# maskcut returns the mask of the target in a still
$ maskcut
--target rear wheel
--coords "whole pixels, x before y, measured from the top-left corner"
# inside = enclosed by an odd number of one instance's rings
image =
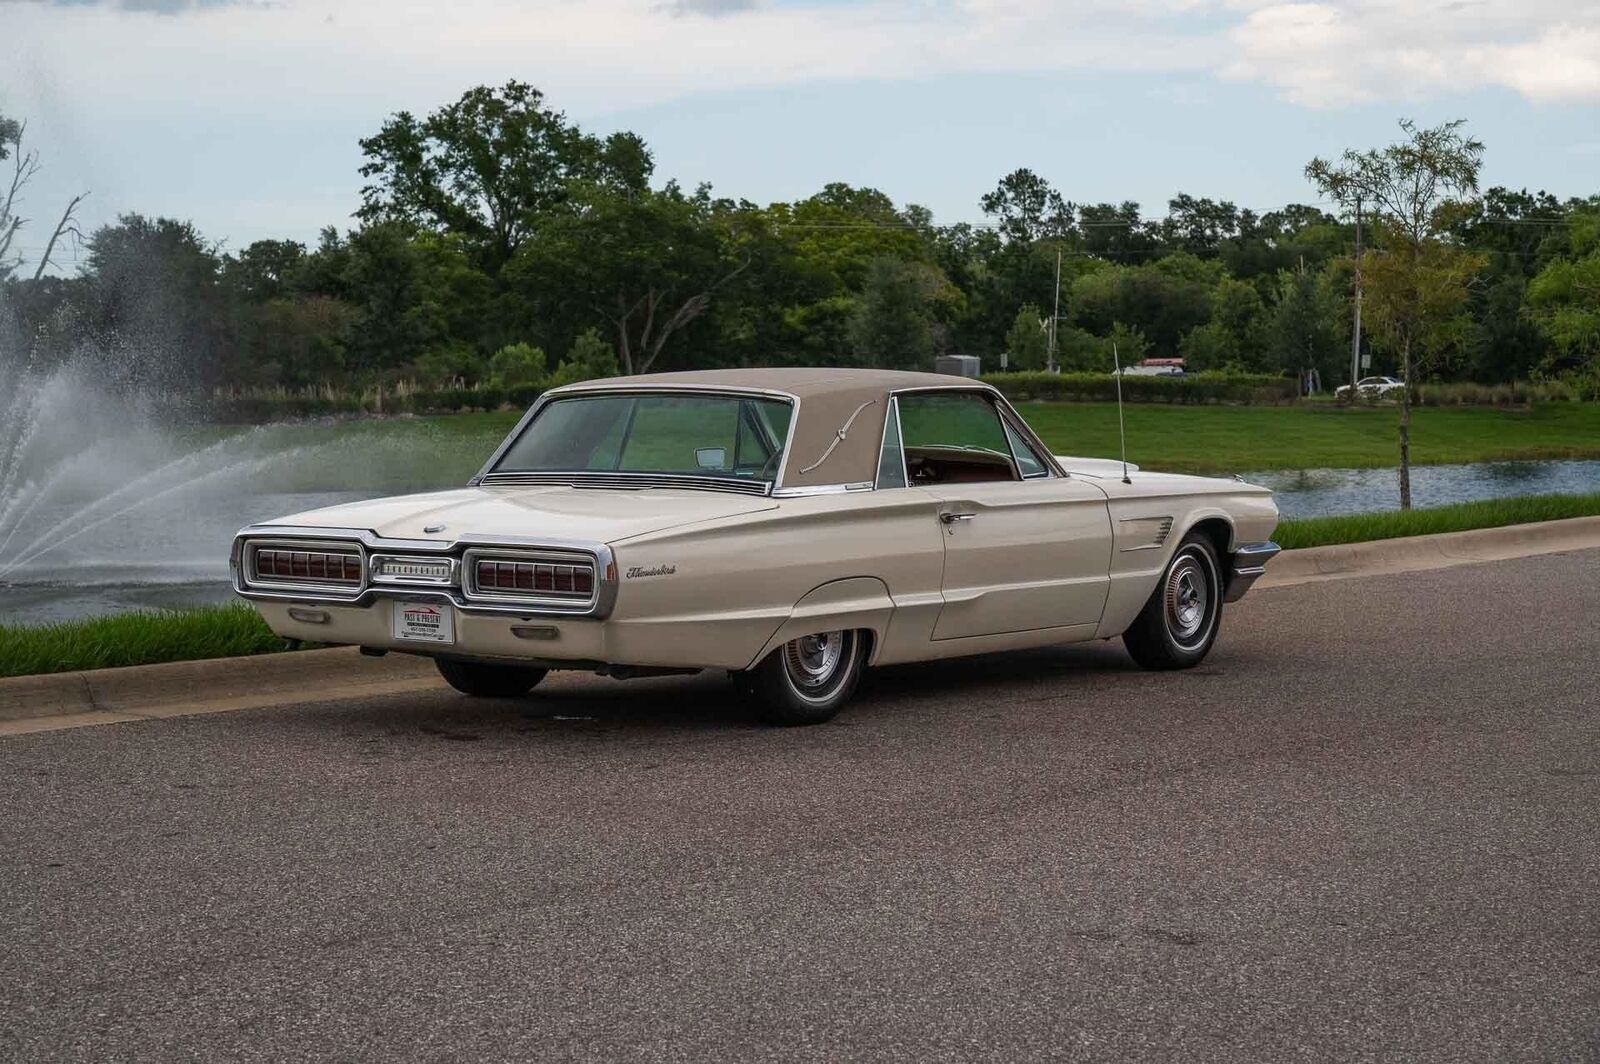
[[[733,675],[736,686],[756,702],[758,717],[766,723],[783,726],[820,724],[834,717],[856,690],[866,658],[870,641],[864,633],[852,630],[839,630],[800,637],[777,648],[754,669]]]
[[[1215,550],[1208,538],[1201,534],[1191,534],[1180,546],[1153,593],[1132,625],[1123,634],[1124,643],[1133,659],[1144,668],[1159,670],[1190,668],[1202,662],[1216,639],[1220,625],[1222,604],[1222,580]]]
[[[544,669],[436,659],[437,668],[448,684],[456,690],[470,696],[492,698],[511,698],[524,696],[548,674]]]

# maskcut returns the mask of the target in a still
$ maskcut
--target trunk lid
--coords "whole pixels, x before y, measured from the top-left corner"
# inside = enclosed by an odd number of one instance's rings
[[[269,524],[369,530],[384,538],[451,541],[467,536],[505,536],[610,542],[685,525],[777,508],[770,497],[678,489],[582,489],[561,485],[479,487],[377,499],[328,507],[279,518]],[[424,530],[440,525],[445,527],[432,533]]]

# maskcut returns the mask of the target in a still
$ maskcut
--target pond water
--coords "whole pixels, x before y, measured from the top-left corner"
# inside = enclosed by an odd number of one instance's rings
[[[1411,475],[1414,507],[1427,507],[1513,496],[1544,494],[1574,494],[1600,492],[1600,460],[1500,462],[1413,467]],[[1392,510],[1398,508],[1398,472],[1394,469],[1314,469],[1298,471],[1266,471],[1244,474],[1245,479],[1273,489],[1282,515],[1287,519]]]

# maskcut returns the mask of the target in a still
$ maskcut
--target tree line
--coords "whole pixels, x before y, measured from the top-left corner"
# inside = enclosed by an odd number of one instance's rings
[[[36,366],[87,356],[131,366],[158,384],[201,390],[316,386],[542,384],[615,373],[726,366],[819,364],[930,369],[937,354],[977,354],[985,368],[1111,370],[1113,343],[1122,360],[1182,356],[1190,369],[1317,375],[1328,388],[1349,378],[1353,299],[1359,277],[1369,311],[1371,372],[1486,383],[1564,377],[1594,381],[1600,342],[1600,196],[1578,199],[1475,185],[1481,147],[1452,125],[1415,130],[1387,151],[1413,151],[1421,136],[1448,133],[1471,168],[1407,205],[1377,202],[1357,152],[1306,167],[1310,202],[1262,212],[1180,192],[1153,218],[1137,203],[1075,203],[1041,174],[1018,168],[980,200],[983,222],[938,225],[928,210],[873,189],[833,183],[799,202],[761,204],[657,179],[649,145],[629,132],[596,137],[569,120],[529,84],[476,88],[424,117],[398,112],[362,143],[364,187],[353,227],[324,229],[315,245],[267,239],[230,251],[181,220],[129,214],[82,237],[67,214],[50,245],[82,238],[78,272],[63,277],[11,250],[26,229],[23,124],[0,115],[0,159],[18,168],[0,213],[0,342]],[[1355,257],[1355,198],[1364,193],[1366,255]]]

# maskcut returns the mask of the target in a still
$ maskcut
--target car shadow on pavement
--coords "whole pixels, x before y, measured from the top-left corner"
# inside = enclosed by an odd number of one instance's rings
[[[410,733],[444,742],[476,742],[490,737],[584,735],[625,732],[649,735],[752,731],[767,732],[723,672],[711,670],[692,675],[619,680],[578,673],[555,673],[525,698],[469,698],[444,688],[417,694],[383,696],[356,703],[327,704],[326,709],[355,730],[376,729],[390,734]],[[1087,689],[1113,675],[1139,671],[1116,642],[1028,650],[869,669],[855,698],[829,726],[862,725],[915,707],[922,714],[961,716],[977,705],[1069,694],[1073,688]]]

